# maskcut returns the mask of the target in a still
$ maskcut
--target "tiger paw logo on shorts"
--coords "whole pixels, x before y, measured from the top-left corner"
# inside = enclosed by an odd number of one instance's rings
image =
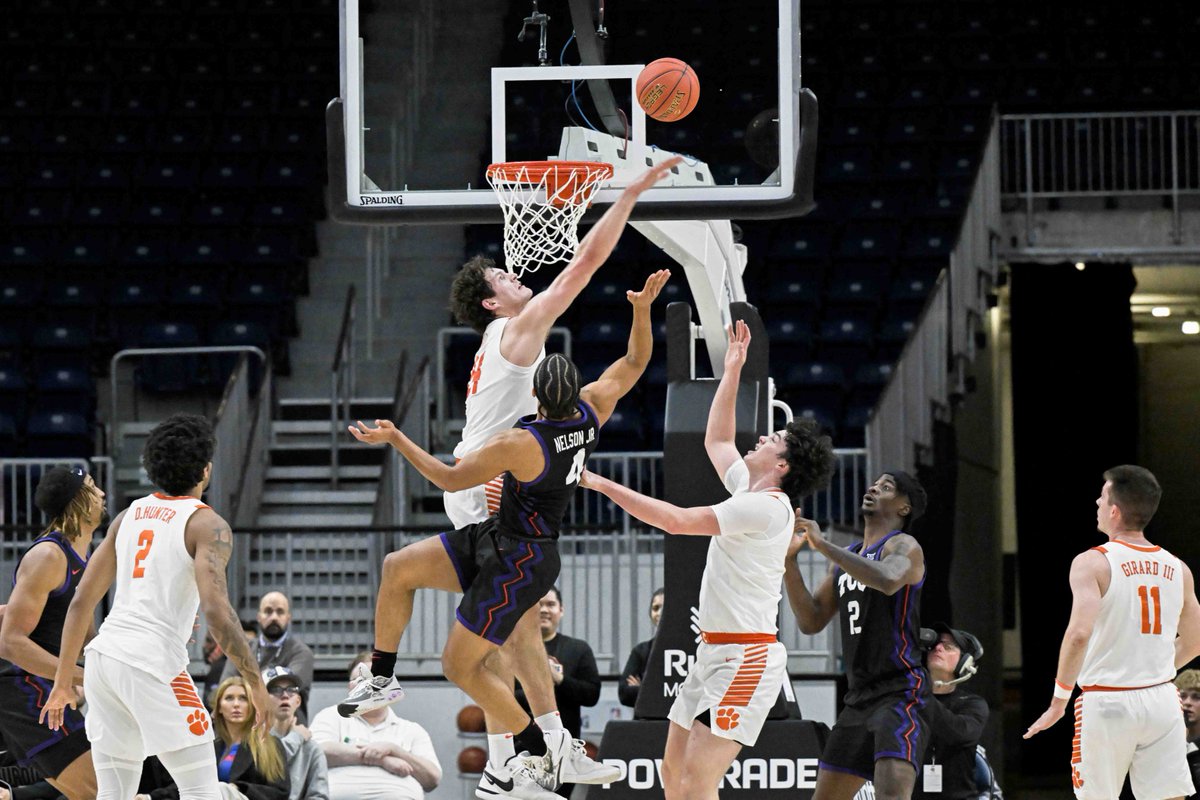
[[[195,710],[187,718],[188,727],[191,733],[198,736],[202,735],[209,729],[209,721],[208,716],[203,710]]]
[[[1080,789],[1083,787],[1084,783],[1077,766],[1072,766],[1072,780],[1073,788]]]
[[[732,730],[738,726],[739,715],[733,708],[718,708],[715,719],[717,727],[724,731]]]

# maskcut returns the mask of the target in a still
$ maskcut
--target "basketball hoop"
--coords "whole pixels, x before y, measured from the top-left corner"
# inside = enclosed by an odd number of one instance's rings
[[[613,177],[613,165],[604,162],[545,161],[541,162],[511,162],[490,164],[486,172],[488,182],[495,191],[504,215],[504,253],[509,271],[519,274],[537,269],[542,265],[565,261],[573,257],[578,246],[577,226],[582,216],[590,205],[600,183]]]

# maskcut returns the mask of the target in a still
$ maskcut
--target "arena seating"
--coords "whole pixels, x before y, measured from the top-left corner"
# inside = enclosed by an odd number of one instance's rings
[[[245,2],[241,0],[45,1],[16,5],[5,14],[0,60],[9,84],[0,111],[0,335],[0,432],[6,455],[91,455],[95,378],[106,374],[110,355],[122,347],[168,344],[256,344],[272,353],[276,371],[288,372],[287,339],[296,333],[294,296],[307,290],[305,259],[315,254],[315,221],[323,215],[324,151],[323,108],[337,93],[337,3],[331,0]],[[222,358],[170,364],[147,362],[137,379],[148,391],[220,391],[233,361]]]
[[[820,129],[815,211],[800,220],[740,223],[752,257],[745,277],[749,298],[762,311],[771,335],[773,369],[782,400],[832,423],[839,446],[861,444],[865,420],[954,243],[995,104],[1002,112],[1049,112],[1190,108],[1196,76],[1168,68],[1185,58],[1187,36],[1200,30],[1200,13],[1186,6],[1127,9],[1079,2],[1048,4],[1024,0],[1000,5],[974,0],[804,0],[801,5],[803,81],[820,99]],[[753,7],[739,7],[739,14],[680,27],[662,4],[638,0],[605,20],[613,35],[647,35],[667,27],[685,37],[703,38],[703,59],[692,64],[703,83],[706,71],[734,71],[750,83],[774,67],[738,46],[738,25],[755,25]],[[671,264],[642,238],[628,232],[577,316],[607,313],[606,298],[617,297],[651,267]],[[772,103],[749,92],[721,110],[737,120],[726,135],[710,135],[701,154],[717,175],[750,180],[757,167],[749,162],[739,127]],[[662,388],[646,385],[629,400],[648,421],[658,409]],[[695,145],[686,120],[672,125],[663,147]],[[468,237],[467,253],[479,252],[495,233],[481,228]],[[506,57],[530,60],[532,50],[506,41]],[[507,25],[519,27],[525,6],[513,3]],[[819,383],[812,383],[811,364],[827,366]],[[648,441],[629,435],[625,444]],[[704,99],[693,115],[703,116]]]

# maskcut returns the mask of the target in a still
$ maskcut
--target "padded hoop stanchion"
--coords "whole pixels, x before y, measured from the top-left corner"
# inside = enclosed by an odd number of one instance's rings
[[[507,162],[488,165],[486,176],[499,201],[504,217],[503,243],[507,268],[519,274],[535,270],[542,265],[570,260],[578,246],[577,227],[601,183],[613,176],[613,165],[602,162],[542,161],[538,162]]]

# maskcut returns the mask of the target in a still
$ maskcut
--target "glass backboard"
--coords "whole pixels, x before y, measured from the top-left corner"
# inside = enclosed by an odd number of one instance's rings
[[[468,5],[416,0],[343,0],[341,25],[342,93],[329,107],[330,168],[336,219],[361,223],[500,222],[500,211],[484,176],[488,163],[560,158],[614,162],[615,176],[597,195],[592,216],[616,199],[624,183],[666,152],[684,154],[685,164],[662,185],[642,195],[634,219],[726,219],[796,216],[811,209],[812,160],[815,156],[816,102],[800,83],[799,0],[747,0],[732,6],[704,0],[516,0]],[[647,118],[635,101],[635,82],[644,65],[662,57],[681,59],[694,70],[700,86],[696,108],[682,120],[666,123]]]

